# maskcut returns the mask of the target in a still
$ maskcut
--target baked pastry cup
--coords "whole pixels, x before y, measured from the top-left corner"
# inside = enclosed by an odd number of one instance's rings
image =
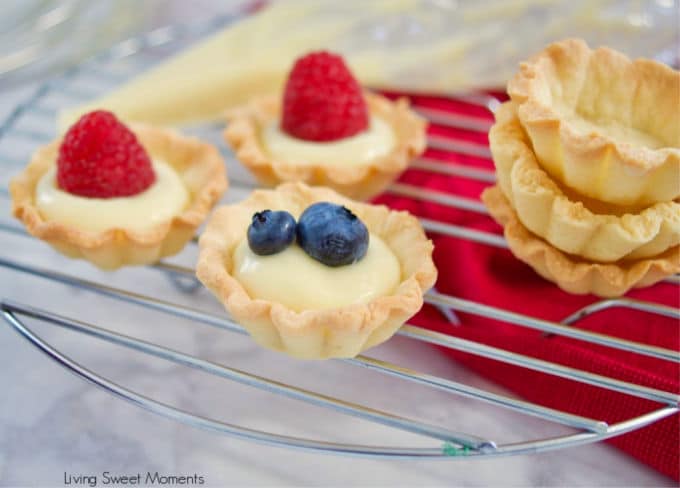
[[[573,294],[593,294],[603,297],[616,297],[624,294],[631,289],[649,286],[673,274],[680,272],[680,246],[676,246],[655,257],[609,263],[594,263],[579,257],[564,253],[529,231],[522,224],[498,185],[485,190],[482,195],[482,199],[495,220],[504,226],[504,235],[513,254],[519,259],[530,265],[537,273],[546,279],[555,283],[562,289]]]
[[[245,200],[235,205],[223,206],[216,209],[199,241],[200,251],[197,272],[198,279],[215,294],[235,320],[246,328],[256,342],[267,348],[287,353],[298,358],[311,359],[354,357],[362,351],[383,342],[392,336],[400,326],[422,307],[424,293],[435,283],[437,272],[431,257],[433,247],[416,218],[405,212],[393,211],[384,206],[362,204],[341,196],[329,188],[310,187],[301,183],[285,183],[272,190],[256,190]],[[357,304],[328,309],[295,311],[281,304],[251,296],[233,274],[235,249],[244,238],[253,214],[264,209],[285,210],[297,217],[308,206],[320,200],[344,205],[362,220],[370,232],[383,240],[396,257],[401,270],[400,282],[391,294],[377,297],[364,304]]]
[[[566,40],[551,45],[521,65],[519,71],[508,85],[508,91],[513,101],[517,102],[519,119],[528,134],[535,152],[543,168],[556,180],[584,196],[618,205],[644,207],[655,203],[674,200],[680,196],[680,118],[677,111],[680,106],[680,72],[652,60],[640,59],[632,61],[622,54],[604,47],[592,51],[582,40]]]
[[[637,213],[622,213],[619,208],[580,197],[565,191],[542,169],[531,148],[531,144],[516,115],[516,102],[506,102],[496,112],[496,122],[489,133],[490,145],[497,172],[498,183],[523,226],[555,247],[564,252],[598,262],[613,262],[623,259],[632,260],[657,256],[680,243],[680,203],[671,201],[657,203]]]
[[[224,133],[224,138],[237,157],[264,186],[274,186],[283,182],[301,182],[316,186],[327,186],[352,199],[367,200],[379,194],[405,170],[412,159],[421,154],[426,146],[426,122],[411,110],[407,99],[400,99],[394,102],[377,94],[365,93],[365,99],[370,113],[386,122],[392,129],[395,141],[392,150],[363,164],[342,165],[329,163],[289,162],[278,160],[271,155],[263,142],[261,135],[264,128],[280,119],[281,97],[273,95],[256,98],[248,105],[227,113],[228,125]]]
[[[58,251],[69,257],[86,259],[103,270],[113,270],[125,265],[142,265],[156,262],[163,257],[178,253],[193,236],[228,186],[224,162],[215,148],[194,138],[185,137],[171,130],[138,124],[130,127],[151,157],[160,158],[174,169],[181,179],[189,193],[189,202],[181,212],[172,218],[144,230],[113,228],[100,232],[83,230],[75,226],[45,219],[36,205],[36,188],[41,178],[56,162],[61,140],[57,140],[37,150],[28,166],[10,184],[14,216],[21,220],[30,234],[47,242]]]

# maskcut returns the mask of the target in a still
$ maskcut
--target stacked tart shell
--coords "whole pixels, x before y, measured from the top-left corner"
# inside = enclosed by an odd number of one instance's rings
[[[570,40],[552,45],[524,64],[509,85],[511,100],[499,108],[489,137],[499,184],[482,195],[493,216],[502,224],[511,250],[540,274],[571,293],[592,293],[603,296],[619,296],[634,287],[647,286],[680,270],[680,113],[680,74],[665,66],[646,60],[631,61],[606,47],[591,51],[582,41]]]

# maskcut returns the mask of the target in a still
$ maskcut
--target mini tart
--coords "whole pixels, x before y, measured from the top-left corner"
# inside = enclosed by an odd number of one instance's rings
[[[177,172],[190,194],[189,202],[186,208],[172,219],[143,231],[120,228],[114,228],[101,232],[86,231],[60,222],[45,220],[37,207],[35,197],[36,187],[42,176],[56,163],[61,140],[57,140],[37,150],[28,166],[10,184],[14,216],[23,222],[30,234],[47,242],[60,252],[70,257],[86,259],[101,269],[113,270],[125,265],[141,265],[157,262],[160,258],[178,253],[194,235],[197,229],[228,186],[224,162],[215,148],[196,139],[184,137],[173,131],[139,124],[130,126],[151,157],[161,158]]]
[[[329,188],[312,188],[300,183],[285,183],[273,190],[256,190],[246,200],[234,205],[220,207],[215,211],[199,241],[200,253],[197,269],[198,279],[215,294],[235,320],[244,326],[259,345],[305,359],[321,359],[335,357],[354,357],[362,351],[383,342],[392,336],[400,326],[422,307],[424,292],[434,284],[437,274],[432,258],[433,245],[427,238],[416,218],[405,212],[390,211],[387,207],[360,203],[344,198]],[[244,239],[253,214],[263,209],[286,210],[298,216],[306,207],[320,200],[345,205],[363,221],[371,233],[382,238],[398,260],[401,270],[401,281],[392,294],[375,298],[366,304],[358,304],[331,309],[294,311],[281,304],[249,296],[239,281],[232,276],[234,248]]]
[[[500,187],[511,204],[523,226],[562,251],[597,262],[611,262],[623,259],[632,260],[656,256],[680,244],[680,204],[672,201],[657,203],[637,213],[607,213],[618,209],[598,202],[576,201],[570,198],[541,168],[531,148],[530,143],[516,115],[516,104],[508,101],[496,111],[496,122],[489,134],[490,144]]]
[[[553,178],[584,196],[618,205],[648,206],[655,203],[674,200],[680,196],[680,118],[677,111],[680,106],[680,73],[660,63],[643,59],[632,61],[622,54],[607,48],[592,50],[581,40],[568,40],[550,45],[543,51],[520,65],[520,70],[508,84],[508,93],[518,105],[519,119],[528,134],[541,165]]]
[[[365,93],[365,97],[370,114],[381,118],[393,129],[396,144],[389,153],[365,164],[357,165],[321,164],[296,164],[273,159],[263,145],[260,134],[266,126],[280,119],[281,96],[267,96],[254,99],[249,105],[231,111],[226,115],[229,123],[224,133],[225,139],[240,160],[263,185],[274,186],[282,182],[302,182],[312,185],[327,186],[353,199],[366,200],[379,194],[406,169],[411,160],[422,153],[426,146],[426,121],[410,110],[407,99],[399,99],[395,103],[377,94]]]
[[[495,220],[504,226],[504,235],[513,254],[519,259],[530,265],[537,273],[546,279],[555,283],[562,289],[572,294],[586,294],[590,293],[603,297],[615,297],[623,295],[632,288],[639,288],[649,286],[673,274],[680,272],[680,246],[676,246],[655,257],[614,263],[595,263],[564,253],[529,231],[521,223],[501,189],[497,185],[482,192],[482,199]]]

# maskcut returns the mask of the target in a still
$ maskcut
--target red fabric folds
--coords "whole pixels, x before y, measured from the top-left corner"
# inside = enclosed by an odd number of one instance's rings
[[[446,236],[432,235],[435,246],[434,256],[440,275],[436,286],[439,292],[558,322],[584,306],[597,301],[598,297],[571,295],[539,277],[531,268],[514,258],[509,251]],[[459,314],[463,325],[458,326],[448,323],[441,313],[427,305],[411,322],[437,331],[533,357],[670,392],[680,393],[680,366],[674,363],[559,336],[548,336],[539,331],[467,314]],[[658,403],[447,349],[446,353],[471,369],[508,388],[526,399],[546,406],[613,423],[652,411],[660,407]],[[680,329],[678,320],[622,308],[612,308],[589,316],[573,325],[582,329],[680,351]],[[676,414],[642,429],[610,439],[611,444],[676,480],[680,479],[680,415]],[[408,210],[418,216],[501,234],[501,229],[488,216],[385,194],[376,200],[395,208]],[[447,193],[477,198],[486,184],[470,180],[409,169],[400,181]],[[675,284],[661,283],[646,289],[633,291],[628,297],[680,307],[680,288]],[[449,100],[431,97],[413,96],[415,104],[456,113],[493,119],[485,109]],[[489,160],[430,150],[425,156],[447,163],[456,163],[485,168],[493,168]],[[429,133],[487,145],[486,134],[433,126]]]

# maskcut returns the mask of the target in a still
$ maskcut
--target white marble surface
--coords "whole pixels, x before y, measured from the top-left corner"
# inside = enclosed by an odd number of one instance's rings
[[[207,486],[674,486],[673,482],[603,443],[542,454],[507,458],[439,461],[403,461],[369,460],[308,453],[261,445],[200,430],[155,415],[116,398],[67,372],[25,341],[2,320],[0,330],[0,486],[64,486],[64,476],[95,475],[101,487],[105,470],[117,475],[157,472],[164,475],[201,475]],[[0,268],[0,297],[29,303],[237,368],[407,416],[506,442],[557,435],[568,431],[548,423],[447,394],[432,391],[337,362],[300,362],[258,348],[247,338]],[[420,438],[235,384],[31,320],[25,322],[63,352],[97,372],[143,394],[181,408],[232,423],[280,433],[331,440],[382,445],[433,445]],[[150,269],[130,269],[111,274],[96,271],[87,264],[64,259],[39,241],[0,232],[0,255],[28,264],[46,267],[118,287],[124,287],[220,314],[220,307],[205,290],[193,295],[178,294],[163,274]],[[372,351],[370,355],[496,392],[508,393],[471,373],[429,347],[399,337]],[[0,116],[4,116],[29,89],[0,93]],[[7,198],[0,195],[0,223],[11,223]],[[196,254],[190,249],[173,261],[191,265]],[[0,161],[3,174],[13,169]]]

